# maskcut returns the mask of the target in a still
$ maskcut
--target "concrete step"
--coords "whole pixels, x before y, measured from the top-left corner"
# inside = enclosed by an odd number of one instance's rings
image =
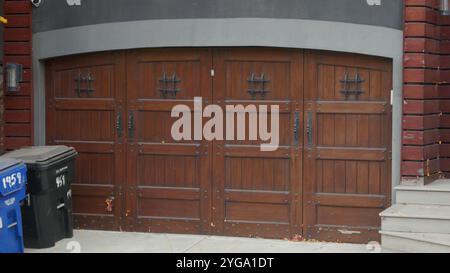
[[[425,233],[433,233],[450,234],[450,206],[432,205],[402,204],[397,204],[380,213],[382,221],[381,230],[385,231],[402,232]]]
[[[412,253],[416,252],[424,253],[422,252],[431,253],[450,253],[450,234],[424,233],[410,233],[398,232],[380,231],[382,238],[382,246],[383,250],[395,251],[400,252],[407,252]]]
[[[439,205],[443,205],[450,206],[450,180],[446,179],[442,179],[425,186],[411,186],[401,185],[396,187],[396,199],[398,204],[418,204]]]

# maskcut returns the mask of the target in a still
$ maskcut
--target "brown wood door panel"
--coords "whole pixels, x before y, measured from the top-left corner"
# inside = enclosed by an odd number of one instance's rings
[[[324,240],[335,240],[361,243],[379,239],[380,218],[377,214],[390,205],[391,121],[390,91],[392,87],[392,66],[389,60],[353,54],[313,51],[307,51],[305,59],[305,134],[305,151],[304,170],[305,196],[304,213],[305,235],[309,238]],[[362,81],[358,84],[354,83],[344,84],[346,72],[349,80],[354,79],[357,73]],[[363,90],[358,96],[353,92],[347,97],[341,91],[347,89],[351,91]]]
[[[175,48],[163,49],[134,50],[125,52],[87,54],[48,61],[47,67],[47,143],[74,146],[79,153],[76,163],[77,178],[73,186],[75,225],[80,228],[154,232],[188,233],[275,238],[291,238],[299,235],[312,239],[361,243],[379,239],[378,231],[380,224],[378,213],[390,205],[391,174],[391,107],[389,102],[392,85],[392,63],[386,59],[343,53],[266,48]],[[174,141],[171,135],[171,127],[176,118],[170,117],[174,105],[183,104],[193,109],[194,97],[202,97],[204,106],[214,103],[225,109],[225,105],[279,105],[280,146],[275,152],[260,151],[261,140]],[[266,77],[265,96],[251,95],[249,81],[253,75]],[[353,82],[345,85],[340,81],[354,79],[357,72],[361,81],[357,87]],[[171,93],[163,94],[166,89],[177,89],[176,96]],[[347,97],[341,91],[345,86],[350,91]],[[246,133],[248,137],[249,121],[246,117]],[[76,80],[79,76],[86,77],[79,84]],[[174,74],[176,83],[170,81]]]
[[[296,144],[293,135],[296,115],[301,121],[302,113],[302,51],[260,48],[250,48],[236,49],[216,49],[214,56],[214,103],[220,105],[224,110],[226,105],[280,105],[280,148],[273,152],[261,152],[260,147],[261,141],[231,141],[214,141],[213,187],[214,191],[213,208],[214,233],[218,234],[240,236],[256,236],[274,238],[289,238],[296,234],[301,235],[301,224],[302,220],[301,201],[302,186],[301,181],[301,137]],[[268,81],[266,88],[270,91],[263,97],[253,97],[249,94],[249,80],[254,72],[258,78],[263,74]],[[248,136],[250,118],[246,117],[246,135]]]
[[[124,182],[124,147],[116,129],[117,121],[123,107],[125,82],[124,74],[125,64],[125,56],[121,53],[102,53],[71,57],[47,62],[47,89],[46,93],[47,103],[47,144],[61,144],[75,147],[79,154],[76,160],[76,171],[77,175],[73,185],[74,226],[79,228],[118,230],[121,222],[122,206],[121,186]],[[80,81],[80,77],[90,77],[91,81],[84,80]]]
[[[133,231],[184,233],[209,233],[211,220],[211,144],[203,141],[174,141],[171,135],[171,126],[176,119],[171,117],[172,107],[178,104],[192,105],[195,97],[202,97],[206,102],[212,99],[212,79],[210,75],[212,55],[209,49],[159,49],[157,50],[139,50],[128,53],[127,79],[128,79],[127,106],[129,118],[133,115],[135,126],[133,137],[128,131],[127,140],[127,177],[128,175],[126,214],[126,229]],[[167,88],[176,88],[180,91],[174,96],[164,97],[162,91]],[[179,81],[176,85],[165,85],[161,80],[165,77],[174,77]]]

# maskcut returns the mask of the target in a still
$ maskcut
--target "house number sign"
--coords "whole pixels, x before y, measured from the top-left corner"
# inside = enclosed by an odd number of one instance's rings
[[[70,6],[81,6],[81,0],[66,0],[67,4]]]
[[[366,0],[367,4],[370,6],[381,6],[381,0]]]

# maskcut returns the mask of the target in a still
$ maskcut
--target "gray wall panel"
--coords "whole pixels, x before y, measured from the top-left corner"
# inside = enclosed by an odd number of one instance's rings
[[[104,23],[158,19],[216,18],[265,18],[298,19],[323,20],[380,26],[398,29],[402,29],[403,0],[381,0],[381,6],[369,6],[366,0],[81,0],[82,6],[69,6],[65,0],[43,0],[40,7],[33,10],[33,32],[39,32],[63,28]]]

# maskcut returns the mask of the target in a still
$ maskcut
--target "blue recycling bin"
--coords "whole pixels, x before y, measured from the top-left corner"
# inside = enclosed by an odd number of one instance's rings
[[[26,165],[21,161],[13,159],[0,158],[0,253],[23,253],[24,249],[21,210],[21,201],[25,199],[26,194],[27,170]]]

